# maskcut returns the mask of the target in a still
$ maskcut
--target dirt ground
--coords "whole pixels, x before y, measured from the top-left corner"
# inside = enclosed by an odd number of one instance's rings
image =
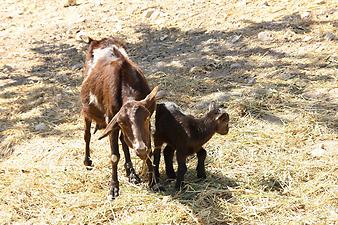
[[[77,0],[77,5],[66,7],[62,1],[24,1],[5,0],[0,7],[0,224],[250,224],[336,224],[338,220],[338,56],[338,6],[336,0],[294,1],[281,0],[195,1],[158,1]],[[165,173],[161,164],[161,175],[167,191],[159,193],[149,191],[145,183],[138,186],[130,184],[124,175],[122,158],[119,171],[121,196],[112,202],[106,199],[111,176],[108,141],[97,141],[97,134],[92,137],[92,156],[95,166],[92,171],[87,171],[83,165],[84,152],[83,123],[80,112],[79,92],[82,80],[82,65],[87,45],[84,40],[87,36],[94,38],[117,36],[126,41],[128,54],[144,71],[151,86],[158,85],[168,93],[163,101],[173,101],[190,114],[201,116],[206,111],[211,100],[225,107],[231,116],[231,127],[228,136],[215,135],[207,145],[207,181],[197,180],[195,172],[196,158],[190,157],[187,178],[187,190],[179,193],[174,192],[172,183],[165,181]],[[133,153],[133,162],[139,171],[143,164]]]

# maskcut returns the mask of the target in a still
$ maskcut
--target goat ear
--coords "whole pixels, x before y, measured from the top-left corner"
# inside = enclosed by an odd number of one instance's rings
[[[95,40],[93,39],[92,38],[88,36],[87,39],[87,43],[89,44],[93,41]]]
[[[209,104],[209,109],[208,107],[209,112],[217,108],[216,105],[216,103],[214,101]]]
[[[156,100],[159,100],[163,98],[167,95],[166,91],[161,90],[157,92],[156,96]]]
[[[216,120],[218,120],[227,121],[228,123],[229,119],[229,114],[225,112],[221,113],[218,117],[217,115]]]
[[[155,104],[156,98],[156,96],[158,92],[159,87],[157,85],[145,98],[146,99],[141,100],[142,104],[144,104],[147,109],[149,109],[154,102]]]
[[[88,49],[87,54],[90,54],[92,56],[94,48],[98,45],[99,42],[96,40],[90,38],[90,41],[88,42],[89,46]]]
[[[119,48],[113,47],[113,51],[115,56],[118,58],[124,58],[124,55],[120,52],[121,51],[117,49]]]
[[[103,134],[97,139],[100,140],[105,137],[109,135],[114,129],[117,129],[117,124],[118,126],[117,122],[118,112],[112,119],[107,126],[103,132]]]
[[[94,48],[101,42],[99,41],[88,36],[88,38],[86,35],[87,43],[89,46],[90,47]]]

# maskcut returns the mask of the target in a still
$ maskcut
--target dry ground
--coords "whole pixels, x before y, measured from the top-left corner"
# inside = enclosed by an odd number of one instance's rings
[[[5,0],[0,6],[0,56],[0,224],[75,224],[143,224],[337,224],[338,218],[338,141],[337,36],[338,6],[336,0],[264,1],[172,1],[128,1],[104,0],[97,6],[94,1],[78,0],[78,6],[64,7],[62,1],[24,1]],[[167,100],[174,101],[191,114],[200,115],[206,111],[208,103],[213,100],[226,107],[231,116],[231,130],[227,136],[216,135],[206,146],[208,153],[207,164],[208,180],[197,181],[194,169],[196,158],[190,158],[187,177],[188,187],[184,193],[174,193],[172,184],[167,184],[167,192],[151,193],[145,185],[136,186],[129,184],[122,169],[123,159],[120,164],[121,196],[112,202],[105,199],[109,189],[110,169],[108,143],[93,136],[92,148],[95,167],[91,172],[83,167],[84,145],[78,93],[82,82],[81,68],[86,44],[77,39],[79,32],[98,38],[113,35],[121,37],[127,42],[129,55],[145,70],[147,78],[152,86],[159,84],[168,93]],[[139,171],[142,163],[134,156],[133,161]]]

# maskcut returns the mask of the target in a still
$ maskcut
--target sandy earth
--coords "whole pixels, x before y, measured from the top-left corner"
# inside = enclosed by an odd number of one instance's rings
[[[246,224],[317,223],[332,223],[337,217],[337,181],[332,174],[337,173],[337,141],[338,113],[337,62],[338,56],[337,31],[338,7],[336,1],[186,1],[100,1],[78,1],[78,5],[67,7],[60,1],[19,1],[6,0],[0,7],[0,161],[0,186],[2,190],[0,203],[1,223],[117,223],[242,223]],[[94,162],[96,166],[94,179],[82,166],[84,146],[80,111],[79,92],[82,80],[82,69],[84,52],[86,48],[85,37],[102,38],[111,35],[118,36],[126,42],[128,54],[142,67],[151,86],[158,85],[168,93],[165,100],[174,101],[186,111],[198,116],[206,111],[211,100],[227,108],[231,116],[232,130],[227,138],[217,136],[208,145],[211,156],[209,170],[215,186],[210,189],[206,186],[197,190],[197,197],[170,198],[146,193],[146,186],[134,187],[121,175],[125,195],[133,196],[133,201],[123,197],[112,205],[102,202],[107,191],[110,174],[107,143],[93,139]],[[305,168],[305,172],[294,177],[298,194],[291,194],[297,201],[290,197],[260,195],[265,189],[255,183],[272,169],[286,184],[287,176],[279,170],[275,159],[284,160],[294,166],[289,171]],[[317,202],[314,197],[303,203],[313,205],[302,209],[302,190],[306,186],[299,177],[318,177],[317,171],[312,173],[310,168],[314,167],[326,174],[327,201]],[[216,184],[232,186],[230,180],[236,180],[240,187],[232,187],[232,196],[237,196],[234,202],[224,200],[229,190],[219,190]],[[273,204],[246,198],[256,192],[259,199],[271,197]],[[144,201],[150,201],[146,208],[137,208]],[[251,153],[254,157],[249,164],[245,159]],[[135,167],[140,168],[141,162],[134,158]],[[269,161],[274,169],[264,168]],[[158,209],[159,214],[154,213],[154,203]],[[203,189],[209,198],[202,198]],[[275,208],[286,209],[284,214]],[[310,212],[317,212],[320,216],[313,216]],[[317,183],[308,182],[315,187]]]

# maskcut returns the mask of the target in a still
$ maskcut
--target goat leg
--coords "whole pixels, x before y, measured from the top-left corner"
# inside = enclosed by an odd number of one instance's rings
[[[175,189],[178,190],[182,189],[184,185],[184,176],[187,170],[186,161],[187,156],[180,153],[178,152],[183,152],[178,149],[176,153],[177,162],[178,162],[177,178],[176,182]]]
[[[84,165],[88,168],[86,169],[90,169],[91,166],[92,168],[92,161],[90,157],[90,148],[91,132],[90,133],[91,124],[92,120],[87,117],[84,117],[85,123],[85,127],[84,138],[86,145],[85,150],[85,154]]]
[[[125,168],[127,177],[129,178],[129,182],[134,183],[132,184],[137,184],[141,183],[141,180],[138,175],[137,175],[132,163],[131,160],[129,148],[127,145],[124,140],[124,137],[121,131],[120,140],[122,144],[122,148],[124,153],[125,158],[125,162],[124,167]]]
[[[160,159],[161,153],[161,146],[157,147],[155,147],[153,154],[154,170],[154,174],[156,182],[158,182],[160,177],[159,170]]]
[[[166,190],[164,188],[158,181],[154,175],[154,167],[149,157],[148,159],[147,157],[146,162],[148,169],[148,184],[150,189],[154,191],[162,191]]]
[[[205,166],[205,161],[207,153],[205,149],[203,148],[201,148],[197,153],[198,163],[196,169],[197,173],[197,177],[203,179],[207,178],[206,177]]]
[[[112,177],[110,194],[110,198],[113,199],[114,199],[119,196],[119,184],[117,170],[119,168],[117,168],[120,157],[120,155],[118,145],[118,138],[119,130],[114,130],[109,136],[109,138],[111,150],[112,156],[111,154],[112,168]]]
[[[168,145],[167,144],[163,151],[165,162],[165,166],[167,177],[170,179],[176,179],[176,174],[173,167],[173,163],[174,151],[175,150],[172,146]]]

